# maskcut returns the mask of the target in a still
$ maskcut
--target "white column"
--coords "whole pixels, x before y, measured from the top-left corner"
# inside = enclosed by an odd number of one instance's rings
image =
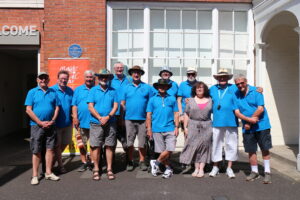
[[[300,130],[299,132],[299,139],[298,143],[299,147],[297,158],[297,170],[300,171]],[[300,65],[300,50],[299,52],[300,48],[300,40],[299,41],[298,50],[299,56],[298,54],[299,64]],[[294,30],[300,35],[300,27],[296,27]],[[300,71],[299,69],[299,73],[298,77],[300,77]],[[300,114],[300,106],[299,109],[298,113]],[[299,84],[299,91],[300,89],[300,82]],[[299,118],[299,125],[300,123],[300,116]],[[299,37],[297,38],[299,39]],[[300,68],[300,66],[298,67]],[[300,92],[299,93],[300,95]]]
[[[145,74],[146,75],[142,76],[142,80],[147,83],[148,83],[149,79],[149,65],[150,47],[150,9],[149,7],[145,7],[144,10],[144,51],[143,68],[145,72]]]
[[[219,13],[218,9],[214,8],[212,12],[212,22],[213,40],[212,53],[213,58],[212,71],[211,69],[212,75],[218,73],[217,72],[217,68],[219,55]],[[216,80],[212,77],[212,84],[216,84]]]
[[[263,81],[265,78],[265,67],[263,62],[262,64],[262,51],[265,50],[268,45],[264,43],[255,43],[254,46],[256,54],[256,86],[264,87],[264,81]]]
[[[254,78],[255,74],[254,67],[254,48],[253,46],[255,38],[254,33],[255,29],[254,28],[254,22],[252,9],[249,9],[248,14],[248,29],[249,37],[248,46],[248,50],[247,54],[248,54],[249,61],[247,65],[247,75],[248,81],[250,85],[254,85]]]
[[[112,41],[112,31],[113,15],[113,11],[111,6],[109,5],[107,5],[107,42],[106,40],[107,46],[106,44],[107,49],[106,68],[111,71],[112,71],[111,63]]]

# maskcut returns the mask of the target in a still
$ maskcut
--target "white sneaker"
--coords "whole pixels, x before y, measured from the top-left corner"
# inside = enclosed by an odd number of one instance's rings
[[[168,179],[169,178],[173,175],[173,170],[171,169],[166,169],[163,175],[162,174],[162,178]]]
[[[227,168],[226,172],[227,176],[231,179],[235,178],[235,175],[232,169],[231,168]]]
[[[156,177],[159,169],[159,168],[160,167],[155,164],[156,160],[152,160],[150,161],[151,169],[151,174]]]
[[[215,166],[214,166],[212,170],[209,174],[210,177],[215,177],[218,173],[219,175],[219,168]]]
[[[46,180],[50,180],[57,181],[61,179],[53,173],[52,173],[48,175],[45,173],[45,178]]]
[[[31,181],[31,185],[38,185],[39,184],[39,180],[37,176],[33,176],[35,177],[32,177]]]

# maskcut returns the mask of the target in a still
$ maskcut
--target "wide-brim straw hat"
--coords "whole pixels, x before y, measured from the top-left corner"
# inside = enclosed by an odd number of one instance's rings
[[[168,86],[167,90],[171,88],[172,86],[167,80],[163,79],[159,79],[158,82],[154,83],[153,86],[153,87],[158,90],[158,86],[162,86],[160,85],[164,86]]]
[[[169,70],[171,69],[167,66],[163,66],[161,72],[160,70],[159,75],[160,77],[163,72],[167,72],[170,73],[170,77],[171,76],[174,74]]]
[[[132,75],[132,72],[134,71],[138,71],[142,74],[140,75],[144,75],[145,71],[142,69],[143,68],[137,65],[134,66],[128,70],[129,75]]]
[[[228,70],[223,68],[219,69],[218,73],[212,76],[217,80],[219,79],[217,78],[224,76],[228,77],[228,80],[232,79],[233,75],[234,74],[229,74]]]
[[[109,70],[105,69],[102,69],[98,72],[100,73],[95,73],[95,76],[99,77],[97,78],[102,77],[106,77],[104,76],[108,77],[109,80],[112,80],[114,76],[113,75]]]

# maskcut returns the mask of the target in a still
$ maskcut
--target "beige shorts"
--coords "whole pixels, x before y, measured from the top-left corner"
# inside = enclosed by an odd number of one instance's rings
[[[87,145],[87,143],[90,137],[90,129],[80,128],[79,130],[80,136],[81,134],[82,141],[84,145]]]
[[[60,128],[56,128],[57,136],[57,145],[66,145],[71,144],[72,140],[72,133],[73,129],[72,126],[67,126],[69,127]]]

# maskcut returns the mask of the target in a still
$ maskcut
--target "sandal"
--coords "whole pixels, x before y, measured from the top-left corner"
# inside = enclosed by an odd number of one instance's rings
[[[115,176],[113,172],[111,171],[113,170],[107,170],[107,176],[108,180],[114,180],[115,178]]]
[[[93,170],[93,175],[92,179],[95,181],[99,181],[100,179],[99,170]]]

